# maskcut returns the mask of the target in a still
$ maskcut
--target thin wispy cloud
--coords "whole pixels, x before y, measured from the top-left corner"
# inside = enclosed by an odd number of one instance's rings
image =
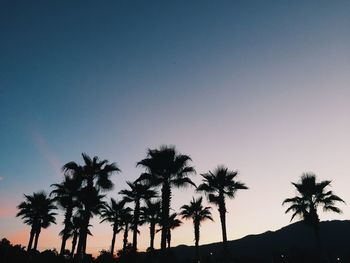
[[[33,141],[39,152],[44,158],[48,163],[53,170],[55,172],[59,172],[62,166],[62,164],[58,157],[50,147],[42,134],[36,130],[32,129]]]

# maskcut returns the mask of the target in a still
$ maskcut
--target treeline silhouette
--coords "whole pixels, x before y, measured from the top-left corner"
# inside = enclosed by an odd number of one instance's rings
[[[162,146],[157,149],[148,149],[146,157],[137,163],[137,166],[143,168],[143,172],[135,182],[127,182],[128,188],[119,192],[120,200],[106,200],[105,192],[113,190],[113,183],[110,178],[121,171],[116,163],[82,154],[83,160],[82,164],[73,161],[65,164],[62,169],[65,179],[60,183],[51,185],[52,189],[51,193],[39,192],[24,196],[25,200],[18,207],[19,211],[17,216],[22,218],[24,223],[31,227],[27,248],[11,245],[5,238],[1,242],[1,252],[4,262],[92,262],[171,262],[179,262],[171,249],[171,232],[182,224],[181,219],[192,221],[194,228],[195,252],[190,262],[238,262],[257,262],[252,259],[235,258],[228,247],[226,223],[226,199],[233,199],[238,191],[248,189],[245,184],[237,180],[238,172],[230,170],[224,166],[219,166],[212,171],[202,174],[202,183],[197,186],[192,182],[191,177],[195,172],[191,158],[187,155],[181,154],[172,146]],[[319,236],[319,219],[317,211],[320,206],[325,211],[342,212],[335,204],[345,201],[326,188],[332,183],[328,181],[317,182],[314,174],[308,173],[302,175],[300,182],[293,184],[299,194],[295,197],[286,199],[282,204],[290,204],[285,213],[292,212],[292,220],[297,216],[314,231],[315,243],[319,249],[320,258],[315,261],[322,259],[322,246]],[[202,197],[190,199],[188,204],[184,204],[177,213],[170,213],[174,188],[193,186],[196,193],[203,193],[209,202],[218,208],[222,235],[222,253],[214,258],[209,254],[201,255],[199,247],[201,224],[206,220],[212,221],[211,207],[204,207],[202,203]],[[91,227],[90,220],[95,216],[100,216],[101,223],[106,222],[111,223],[111,245],[109,249],[101,251],[99,256],[95,259],[86,253],[86,246]],[[59,252],[54,250],[47,250],[40,253],[37,249],[41,230],[47,228],[52,224],[56,224],[55,216],[59,207],[64,213],[63,228],[60,234],[62,242]],[[139,232],[138,227],[148,223],[150,240],[149,247],[145,253],[138,252],[137,242]],[[160,250],[154,250],[154,237],[157,232],[161,232]],[[123,237],[121,249],[116,252],[116,237],[120,232]],[[68,239],[72,240],[70,250],[65,246]],[[273,262],[287,262],[286,259],[277,258]],[[129,232],[133,234],[129,244]],[[314,262],[309,258],[307,262]]]

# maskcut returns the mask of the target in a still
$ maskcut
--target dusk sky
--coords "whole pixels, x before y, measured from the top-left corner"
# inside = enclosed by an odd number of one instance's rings
[[[193,179],[196,184],[201,183],[201,174],[222,164],[239,171],[239,178],[251,189],[237,193],[236,199],[228,202],[227,226],[229,239],[236,239],[246,235],[278,229],[290,223],[290,214],[284,214],[285,208],[280,205],[284,199],[296,195],[291,182],[297,181],[302,173],[312,171],[322,180],[332,180],[332,190],[349,203],[350,197],[350,1],[342,1],[143,1],[26,1],[0,0],[0,238],[5,237],[12,242],[27,245],[30,228],[15,217],[16,207],[23,199],[23,195],[41,190],[50,191],[50,185],[64,179],[60,168],[68,161],[82,162],[81,152],[117,163],[123,172],[113,177],[115,188],[107,196],[119,199],[117,192],[127,187],[125,180],[135,180],[142,171],[135,163],[146,156],[146,148],[156,148],[163,144],[175,145],[179,152],[190,155],[197,172]],[[110,245],[112,229],[108,223],[99,224],[100,218],[93,219],[92,237],[88,238],[88,252],[94,253]],[[42,231],[38,249],[60,247],[58,234],[62,229],[62,210],[56,225]],[[207,222],[202,225],[201,244],[221,241],[220,221],[215,206],[213,212],[215,223]],[[173,232],[172,245],[193,244],[193,227],[190,221]],[[174,190],[172,208],[176,211],[196,195],[193,188]],[[350,219],[350,206],[340,205],[343,215],[321,213],[321,220]],[[149,245],[148,226],[142,227],[138,246],[143,250]],[[118,234],[116,247],[120,250],[122,237]],[[159,248],[159,233],[155,243]]]

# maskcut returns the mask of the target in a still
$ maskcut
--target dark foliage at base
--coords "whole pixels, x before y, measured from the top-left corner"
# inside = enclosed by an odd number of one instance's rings
[[[284,254],[276,253],[275,255],[267,257],[255,257],[254,255],[242,257],[239,258],[228,255],[226,259],[223,257],[224,253],[220,253],[219,255],[209,254],[204,254],[201,256],[200,263],[327,263],[336,263],[345,262],[350,263],[350,256],[344,256],[341,258],[331,254],[320,256],[316,253],[308,251],[303,251],[298,250]],[[99,255],[95,259],[90,255],[86,255],[83,262],[86,263],[161,263],[198,263],[186,255],[177,256],[173,250],[169,250],[164,254],[162,254],[158,251],[150,251],[146,253],[136,253],[131,250],[128,250],[124,253],[119,253],[118,257],[113,257],[107,250],[101,250]],[[60,257],[55,249],[51,250],[46,250],[41,252],[37,251],[33,251],[27,252],[24,247],[17,245],[13,245],[5,238],[0,241],[0,263],[74,263],[78,261],[75,259],[69,259],[68,256],[64,257]]]

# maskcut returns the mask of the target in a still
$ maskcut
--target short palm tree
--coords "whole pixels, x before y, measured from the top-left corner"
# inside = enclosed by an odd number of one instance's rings
[[[156,229],[156,225],[159,223],[160,219],[160,213],[161,205],[160,201],[153,202],[151,201],[146,201],[146,205],[145,206],[141,208],[141,215],[144,221],[148,223],[149,223],[150,235],[150,245],[149,250],[152,251],[154,250],[154,241]]]
[[[100,215],[103,219],[101,223],[106,221],[111,223],[113,228],[113,232],[110,252],[112,256],[114,255],[114,251],[116,238],[117,233],[121,231],[123,226],[121,218],[122,209],[123,210],[125,205],[125,201],[116,201],[112,198],[111,197],[110,204],[105,204],[105,206],[101,209],[101,213]]]
[[[75,250],[79,235],[79,231],[83,224],[83,220],[81,216],[79,216],[79,214],[72,217],[70,227],[70,235],[72,238],[72,246],[70,255],[72,259],[73,258]]]
[[[71,222],[71,228],[69,232],[69,237],[72,237],[72,246],[70,254],[70,257],[73,258],[75,250],[79,236],[80,231],[79,231],[80,229],[83,225],[84,221],[81,215],[81,211],[77,210],[79,211],[72,217]],[[88,227],[88,235],[93,236]],[[60,234],[61,235],[63,235],[62,230]],[[87,226],[89,227],[93,226],[91,225]]]
[[[61,245],[60,254],[62,256],[65,250],[66,242],[70,235],[71,225],[71,220],[73,213],[74,208],[80,205],[78,201],[78,192],[81,186],[81,181],[76,178],[72,178],[66,175],[63,183],[50,185],[55,188],[52,191],[50,195],[54,196],[53,200],[59,205],[59,207],[63,208],[65,212],[64,219],[64,228],[61,233],[62,235],[62,241]]]
[[[181,226],[182,222],[176,217],[178,216],[177,213],[174,213],[169,216],[168,224],[167,241],[168,248],[172,247],[171,246],[171,231]]]
[[[195,262],[199,262],[199,248],[200,230],[200,226],[202,222],[206,220],[210,220],[213,221],[210,210],[212,208],[208,207],[203,207],[202,202],[202,197],[200,197],[200,198],[191,200],[189,205],[182,205],[180,215],[182,215],[182,218],[187,219],[192,219],[194,227],[195,245],[196,250],[195,257]]]
[[[295,187],[298,193],[298,195],[292,198],[288,198],[284,200],[283,204],[290,204],[290,207],[286,211],[286,213],[293,212],[291,219],[291,222],[296,216],[300,216],[305,223],[309,225],[314,227],[315,233],[318,237],[319,217],[317,211],[318,207],[321,206],[325,212],[330,211],[337,213],[341,213],[341,211],[336,205],[337,202],[344,202],[341,198],[336,195],[331,191],[327,191],[326,188],[330,186],[331,181],[326,181],[316,182],[316,175],[312,173],[304,173],[301,177],[300,183],[292,183]]]
[[[125,202],[130,203],[130,202],[134,203],[133,218],[133,250],[136,251],[137,249],[137,241],[138,227],[140,219],[140,215],[141,201],[144,200],[149,200],[154,197],[156,196],[156,192],[153,190],[151,190],[150,185],[142,183],[143,182],[127,182],[127,183],[130,188],[130,190],[122,190],[118,193],[122,195],[123,195],[124,201]]]
[[[107,191],[113,189],[113,183],[109,177],[115,173],[120,171],[120,170],[115,163],[110,163],[106,160],[101,160],[96,156],[92,158],[85,154],[82,154],[84,164],[80,165],[75,162],[70,162],[64,165],[63,168],[64,172],[68,175],[77,178],[81,181],[83,186],[80,192],[80,200],[83,206],[83,214],[82,214],[84,222],[80,230],[77,253],[81,262],[85,253],[88,230],[90,219],[94,214],[99,212],[99,208],[102,208],[102,203],[98,203],[101,199],[100,191]]]
[[[238,173],[237,171],[231,171],[226,167],[222,166],[218,166],[213,172],[209,171],[208,173],[200,174],[203,178],[203,183],[198,186],[197,191],[204,192],[210,202],[218,206],[222,230],[223,243],[225,252],[227,252],[227,242],[226,219],[226,197],[233,199],[237,191],[243,189],[248,189],[248,187],[243,183],[235,180]]]
[[[30,236],[28,245],[27,249],[29,252],[32,248],[33,242],[34,240],[34,245],[33,249],[36,250],[37,248],[39,236],[42,228],[47,228],[52,223],[56,224],[55,217],[56,213],[52,211],[57,209],[54,205],[52,200],[47,196],[45,192],[38,192],[31,195],[25,195],[25,201],[19,204],[18,207],[19,211],[16,216],[22,218],[26,224],[31,226]]]
[[[121,210],[120,219],[121,217],[121,222],[123,226],[124,231],[123,238],[123,250],[121,251],[125,252],[127,248],[128,242],[128,234],[131,223],[133,221],[132,210],[131,208],[127,207],[125,207],[125,208]]]
[[[137,181],[146,181],[154,187],[161,186],[161,223],[162,227],[161,240],[161,250],[165,252],[167,241],[167,235],[169,227],[168,225],[171,203],[170,203],[172,195],[172,187],[184,187],[190,185],[195,185],[188,176],[195,173],[194,167],[188,165],[192,159],[186,155],[179,154],[173,146],[161,146],[160,149],[149,149],[146,158],[136,164],[146,169],[146,173],[143,173]]]

